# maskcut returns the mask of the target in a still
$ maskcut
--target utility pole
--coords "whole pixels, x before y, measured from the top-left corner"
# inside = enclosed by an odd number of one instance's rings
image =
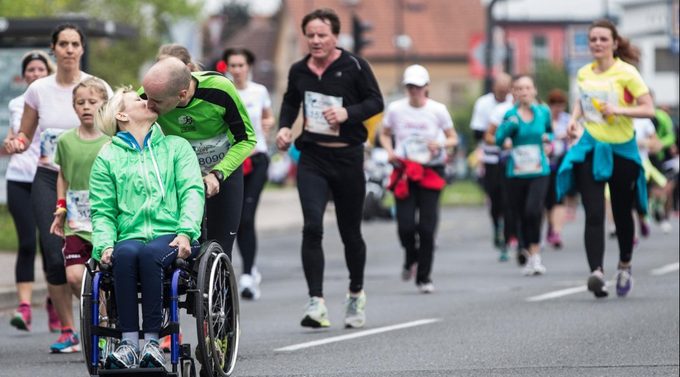
[[[485,78],[484,93],[490,92],[492,88],[493,76],[492,62],[493,58],[493,49],[494,45],[493,38],[494,20],[493,13],[493,9],[498,0],[492,0],[489,4],[487,8],[487,24],[486,39],[487,37],[485,52]]]

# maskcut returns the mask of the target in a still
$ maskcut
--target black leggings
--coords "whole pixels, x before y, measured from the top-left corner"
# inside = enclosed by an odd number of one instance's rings
[[[34,282],[34,263],[37,243],[36,238],[36,224],[33,213],[27,206],[31,200],[31,193],[32,183],[7,180],[7,201],[8,209],[13,219],[19,244],[15,268],[15,279],[16,283]],[[43,269],[46,268],[44,257],[44,253],[40,253],[43,257]]]
[[[233,245],[238,230],[241,217],[241,210],[243,206],[243,169],[240,165],[227,179],[220,184],[220,190],[218,194],[206,200],[207,212],[207,227],[208,239],[214,239],[218,241],[226,254],[231,260]]]
[[[261,193],[267,180],[268,158],[265,153],[260,153],[250,156],[253,168],[252,172],[244,177],[244,197],[242,210],[240,224],[237,234],[237,242],[243,261],[243,274],[251,274],[255,259],[257,246],[257,241],[255,225],[255,215]]]
[[[604,191],[606,182],[596,182],[593,177],[593,156],[592,152],[586,156],[586,160],[582,163],[574,164],[574,170],[576,183],[580,192],[586,216],[585,233],[585,246],[589,264],[591,271],[603,270],[603,264],[605,245],[604,232],[605,222],[605,198]],[[620,251],[620,261],[624,263],[630,262],[632,258],[634,233],[634,222],[631,209],[636,198],[635,183],[641,168],[634,162],[614,154],[612,175],[608,181],[611,197],[611,204]]]
[[[345,258],[350,277],[350,292],[359,292],[363,289],[366,248],[361,232],[363,205],[365,194],[365,179],[363,169],[363,146],[353,146],[337,148],[327,148],[312,144],[305,144],[301,151],[297,175],[297,183],[304,221],[302,248],[302,261],[310,297],[323,297],[324,252],[322,247],[323,231],[323,217],[328,200],[329,189],[334,199],[338,227],[344,246]]]
[[[438,206],[441,190],[434,190],[421,187],[415,182],[409,181],[409,195],[404,199],[396,201],[396,214],[398,226],[398,233],[402,246],[405,250],[405,268],[410,268],[414,263],[418,262],[416,284],[422,284],[431,282],[430,278],[433,261],[435,233],[438,221]],[[418,220],[416,223],[416,212],[418,212]]]
[[[521,241],[522,237],[520,237],[518,229],[519,225],[519,218],[513,215],[512,207],[507,205],[508,201],[507,195],[506,168],[506,163],[500,162],[496,164],[485,164],[484,189],[490,201],[490,216],[496,229],[502,219],[504,223],[504,236],[506,244],[511,237],[515,236]]]
[[[53,215],[57,200],[56,185],[58,176],[58,172],[44,168],[38,167],[31,190],[31,201],[33,209],[33,213],[39,233],[41,250],[43,254],[47,283],[54,285],[60,285],[67,284],[63,255],[62,251],[63,247],[63,239],[50,233],[50,228],[54,219]]]
[[[540,237],[541,223],[546,193],[550,180],[549,176],[531,178],[511,178],[507,179],[507,185],[509,198],[509,202],[512,206],[513,213],[519,218],[521,225],[522,237],[527,246],[540,243]]]

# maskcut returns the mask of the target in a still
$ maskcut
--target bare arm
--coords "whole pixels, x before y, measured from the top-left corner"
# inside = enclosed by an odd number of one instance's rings
[[[393,162],[397,160],[397,158],[394,152],[393,145],[391,129],[386,127],[382,127],[380,132],[379,139],[381,146],[388,152],[390,161]]]
[[[64,226],[67,215],[67,212],[58,208],[54,211],[54,220],[52,224],[50,229],[50,233],[57,235],[64,238]],[[57,186],[56,184],[57,194],[57,200],[65,200],[67,191],[69,186],[68,182],[63,175],[62,170],[60,170],[58,175]]]
[[[9,153],[21,153],[27,149],[30,145],[38,125],[39,113],[27,104],[24,105],[24,110],[21,122],[21,126],[19,131],[12,141],[8,143],[6,147]]]
[[[490,145],[495,145],[495,136],[498,126],[494,124],[490,123],[486,131],[483,138],[485,143],[489,144]]]
[[[274,126],[275,122],[275,119],[271,110],[272,109],[263,109],[262,114],[262,129],[265,135],[269,133]]]

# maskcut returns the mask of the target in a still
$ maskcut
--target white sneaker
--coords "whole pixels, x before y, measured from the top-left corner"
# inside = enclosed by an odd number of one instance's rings
[[[663,233],[666,234],[670,233],[672,230],[672,226],[669,220],[668,219],[664,219],[661,223],[660,226]]]
[[[526,276],[541,275],[546,272],[546,268],[542,264],[540,254],[530,255],[525,266],[521,272]]]
[[[419,292],[425,294],[429,294],[434,293],[435,289],[435,288],[432,282],[430,282],[426,283],[418,284]]]
[[[311,297],[310,300],[306,306],[302,321],[301,322],[301,326],[315,328],[328,327],[330,326],[330,322],[328,318],[328,312],[326,307],[319,297]]]
[[[239,281],[240,294],[242,298],[252,300],[256,300],[260,297],[259,282],[252,275],[248,274],[242,274]]]
[[[344,320],[345,328],[360,328],[364,327],[366,322],[365,307],[366,301],[367,301],[365,293],[363,289],[359,295],[353,295],[347,294],[345,302],[345,315]]]

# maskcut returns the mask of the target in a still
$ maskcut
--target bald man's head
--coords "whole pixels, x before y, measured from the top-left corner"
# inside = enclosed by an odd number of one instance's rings
[[[511,89],[512,77],[506,73],[502,72],[495,77],[492,90],[497,101],[501,102],[505,101],[506,98]]]
[[[187,98],[188,92],[192,78],[190,69],[180,60],[174,57],[170,57],[157,62],[149,70],[145,76],[142,84],[148,100],[147,106],[151,109],[162,115],[172,110],[182,101]]]

